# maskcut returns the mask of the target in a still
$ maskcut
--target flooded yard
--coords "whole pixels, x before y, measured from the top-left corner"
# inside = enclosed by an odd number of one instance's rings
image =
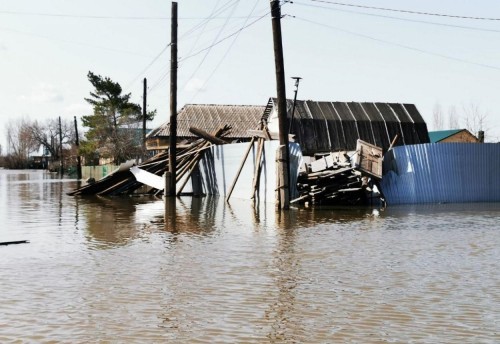
[[[229,204],[218,198],[179,198],[175,203],[152,197],[107,198],[97,197],[72,197],[65,194],[77,187],[77,182],[38,171],[0,171],[0,241],[29,240],[27,244],[0,246],[0,342],[67,342],[272,343],[500,343],[500,225],[500,203],[395,206],[384,209],[358,208],[298,208],[278,215],[271,203],[255,209],[251,202],[235,199]]]

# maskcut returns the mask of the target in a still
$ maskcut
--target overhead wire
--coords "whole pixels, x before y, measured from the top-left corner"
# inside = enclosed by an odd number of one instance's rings
[[[236,31],[224,37],[216,42],[215,42],[209,46],[202,49],[188,56],[182,58],[181,60],[183,61],[192,58],[217,45],[236,35],[240,32],[253,25],[264,18],[265,17],[270,13],[268,11],[267,13],[259,17],[250,23],[246,25],[245,25]]]
[[[321,23],[296,16],[292,18],[302,21],[321,26],[338,31],[342,32],[374,41],[414,51],[451,60],[464,63],[478,66],[490,69],[499,70],[500,72],[500,67],[476,62],[447,55],[426,50],[402,44],[381,39],[367,35],[355,32],[341,28],[322,23]]]
[[[171,45],[171,43],[168,43],[157,55],[147,66],[130,81],[125,88],[126,89],[130,88],[137,80],[138,79],[156,62],[159,58]]]
[[[242,31],[252,26],[267,16],[270,12],[271,11],[267,11],[266,13],[261,16],[258,16],[257,19],[256,19],[249,23],[243,26],[234,32],[226,36],[211,44],[211,45],[201,49],[196,52],[192,53],[192,54],[179,59],[179,65],[187,60],[192,58],[219,44],[238,34]],[[155,83],[155,88],[159,86],[159,83]],[[151,87],[151,91],[150,92],[152,91],[153,87]]]
[[[367,9],[395,12],[420,15],[431,16],[443,17],[461,19],[479,20],[492,21],[500,21],[500,18],[492,17],[481,17],[460,15],[456,15],[441,13],[436,13],[419,11],[399,9],[380,7],[353,4],[333,1],[325,0],[309,0],[313,2],[323,3],[341,6],[352,7]]]
[[[236,0],[229,0],[220,7],[221,8],[216,9],[220,0],[218,0],[214,8],[211,13],[208,17],[204,17],[202,21],[194,26],[190,29],[184,34],[179,37],[179,39],[183,39],[187,36],[191,35],[194,32],[201,28],[203,28],[203,32],[206,25],[207,23],[214,19],[218,15],[224,12],[227,8],[231,7],[231,2],[238,1]]]
[[[190,52],[192,52],[197,44],[199,40],[206,28],[206,27],[210,21],[210,19],[214,14],[216,11],[219,4],[220,0],[217,0],[217,1],[209,16],[202,22],[187,32],[188,33],[192,32],[199,28],[201,29],[201,31],[197,36],[195,40],[195,41],[191,47]],[[183,38],[181,35],[181,39]]]
[[[193,51],[197,43],[201,36],[205,31],[207,25],[213,17],[222,13],[228,8],[230,8],[234,2],[240,0],[230,0],[226,2],[220,7],[218,7],[220,0],[218,0],[209,16],[182,35],[179,38],[180,41],[191,35],[198,30],[202,29],[200,33],[197,37],[189,52],[189,55]],[[167,71],[160,74],[160,76],[156,82],[154,82],[149,92],[151,92],[162,84],[166,79],[166,78],[170,73],[168,66],[165,68]]]
[[[119,49],[85,43],[72,40],[68,40],[56,38],[35,33],[31,33],[13,29],[8,28],[0,27],[0,30],[10,32],[27,36],[31,36],[59,42],[67,44],[77,45],[86,47],[90,47],[98,49],[110,51],[119,53],[124,54],[134,55],[146,57],[151,57],[151,55]]]
[[[241,32],[241,31],[236,35],[235,35],[230,45],[218,63],[207,78],[204,84],[206,85],[210,80],[221,65],[232,49],[239,36]],[[260,0],[256,0],[253,7],[250,12],[245,21],[242,26],[246,25],[246,24],[253,14]],[[190,102],[192,102],[196,97],[199,94],[200,90],[197,90],[193,96],[192,97]]]
[[[294,0],[295,5],[310,7],[318,8],[347,13],[351,13],[355,14],[382,18],[391,19],[408,22],[425,24],[439,26],[455,28],[470,30],[478,31],[491,32],[500,32],[500,30],[475,27],[470,26],[458,25],[428,21],[413,19],[383,15],[379,14],[362,12],[350,10],[336,8],[329,6],[324,6],[311,4],[307,4],[299,1]]]
[[[171,17],[160,17],[138,16],[112,16],[90,15],[84,15],[62,14],[55,13],[33,12],[9,11],[1,10],[0,14],[28,16],[54,17],[66,18],[91,19],[102,19],[125,20],[169,20]]]
[[[160,16],[115,16],[93,15],[64,14],[60,13],[29,12],[15,11],[11,11],[1,10],[0,15],[12,15],[29,16],[52,17],[66,18],[83,19],[100,19],[123,20],[153,20],[170,21],[172,17]],[[188,20],[193,20],[208,19],[205,17],[180,17],[177,19]],[[214,16],[209,19],[226,19],[228,17]],[[244,15],[240,17],[233,17],[230,19],[242,19],[246,18]]]
[[[219,18],[214,16],[222,13],[221,11],[227,7],[231,2],[237,0],[228,0],[221,8],[217,9],[219,1],[218,1],[211,14],[207,17],[203,17],[203,22],[199,23],[182,35],[180,36],[179,40],[184,39],[194,34],[197,30],[202,29],[202,31],[196,40],[206,31],[205,26],[212,18]],[[162,72],[158,74],[161,76],[153,83],[149,90],[151,91],[164,81],[170,72],[169,68],[169,64],[161,68]],[[130,88],[134,82],[135,83],[139,77],[147,71],[158,59],[163,53],[171,44],[170,42],[138,75],[128,84]],[[227,18],[232,18],[230,17],[224,17]]]
[[[205,51],[205,54],[197,66],[193,71],[190,76],[187,80],[184,86],[185,88],[187,84],[193,77],[194,77],[207,58],[211,51],[211,48]],[[212,43],[216,42],[226,27],[228,22],[228,20],[226,20],[223,25],[215,36],[212,42]],[[229,15],[230,16],[232,16],[237,7],[238,3],[239,5],[240,0],[236,0],[233,5],[232,9]]]

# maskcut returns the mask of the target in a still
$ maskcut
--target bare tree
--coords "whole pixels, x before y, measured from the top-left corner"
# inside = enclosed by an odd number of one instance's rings
[[[437,102],[434,106],[433,113],[433,126],[434,130],[442,130],[444,126],[443,115],[442,109],[440,104],[438,103]]]
[[[31,134],[30,121],[24,118],[15,120],[11,120],[6,124],[7,148],[8,150],[7,155],[8,167],[13,168],[27,168],[30,154],[37,151],[40,146],[33,138]]]
[[[449,107],[448,112],[448,125],[449,129],[458,129],[459,127],[459,116],[456,107],[453,105]]]
[[[470,103],[469,105],[462,105],[463,117],[463,122],[466,129],[473,134],[478,136],[479,131],[483,131],[486,138],[488,129],[486,126],[488,117],[487,113],[483,112],[478,105],[474,103]]]
[[[47,119],[45,122],[33,121],[30,126],[32,138],[35,141],[47,151],[51,156],[53,161],[59,159],[60,149],[59,126],[59,122],[57,118],[53,119]],[[63,142],[61,143],[70,145],[74,144],[76,138],[74,126],[71,120],[61,120],[61,129]]]

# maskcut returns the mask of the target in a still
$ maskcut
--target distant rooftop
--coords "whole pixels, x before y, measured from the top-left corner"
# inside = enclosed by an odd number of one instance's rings
[[[431,143],[436,143],[441,141],[464,130],[466,129],[451,129],[453,130],[449,130],[431,131],[429,133],[429,138]]]

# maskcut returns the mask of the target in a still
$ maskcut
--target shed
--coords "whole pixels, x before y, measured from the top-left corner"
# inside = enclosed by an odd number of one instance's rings
[[[478,143],[481,141],[466,129],[454,129],[450,130],[432,131],[429,133],[430,143],[451,142],[459,142],[474,143]]]
[[[295,135],[295,141],[301,145],[302,153],[309,156],[319,153],[344,150],[351,151],[355,150],[357,141],[359,139],[387,150],[394,138],[398,135],[397,145],[403,145],[429,143],[429,137],[426,124],[415,105],[411,104],[360,102],[341,102],[302,100],[297,100],[293,117],[292,116],[293,100],[287,99],[287,114],[290,134]],[[279,133],[279,128],[277,114],[277,98],[270,98],[264,113],[264,118],[268,123],[268,127],[271,133]]]
[[[199,138],[189,131],[189,127],[195,127],[203,130],[209,133],[216,131],[221,126],[228,125],[232,127],[231,132],[225,137],[235,142],[242,142],[249,141],[252,137],[247,130],[253,130],[258,128],[265,106],[245,105],[225,105],[203,104],[187,104],[177,113],[177,143],[185,141],[189,142]],[[169,144],[170,126],[168,121],[149,133],[147,137],[147,150],[167,149]]]

